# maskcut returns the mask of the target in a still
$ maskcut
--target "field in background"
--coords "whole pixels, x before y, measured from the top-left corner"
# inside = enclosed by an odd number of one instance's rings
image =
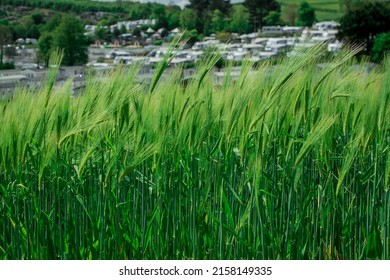
[[[318,21],[333,20],[338,20],[342,13],[340,9],[340,5],[338,0],[306,0],[315,9],[316,15]],[[299,7],[301,1],[291,0],[277,0],[282,6],[282,18],[287,21],[287,17],[289,6],[295,6]]]
[[[19,90],[12,101],[0,103],[0,259],[389,259],[390,213],[390,118],[390,61],[371,72],[353,59],[353,53],[346,51],[318,66],[319,55],[324,51],[319,48],[272,66],[266,63],[253,72],[251,65],[245,63],[238,78],[234,82],[229,74],[217,86],[210,71],[217,58],[212,58],[199,66],[197,76],[183,84],[179,70],[173,72],[167,80],[159,80],[168,60],[161,63],[150,86],[135,83],[137,67],[127,70],[121,68],[100,80],[89,79],[85,94],[76,98],[71,97],[71,82],[58,89],[53,88],[56,69],[52,69],[46,84],[38,91]]]

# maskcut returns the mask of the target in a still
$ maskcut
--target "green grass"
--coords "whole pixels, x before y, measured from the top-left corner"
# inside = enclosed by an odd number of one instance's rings
[[[306,0],[315,10],[316,17],[318,21],[337,20],[341,17],[343,13],[340,6],[340,2],[337,0]],[[294,0],[278,0],[282,7],[282,18],[288,22],[287,14],[288,14],[289,7],[294,6],[298,8],[301,2]]]
[[[151,88],[139,85],[134,80],[138,68],[126,69],[119,68],[101,81],[90,80],[84,95],[71,99],[69,83],[58,89],[52,87],[55,68],[42,89],[32,92],[19,89],[12,101],[0,104],[0,259],[389,259],[390,180],[390,93],[390,61],[369,74],[359,67],[351,67],[355,62],[350,51],[329,60],[329,65],[320,70],[316,65],[320,49],[314,49],[303,58],[290,59],[272,67],[264,63],[253,75],[250,64],[244,64],[239,79],[233,83],[228,76],[221,85],[214,85],[210,69],[219,57],[213,58],[199,66],[198,76],[185,87],[180,83],[180,71],[173,71],[166,80],[158,80],[163,67],[158,70]]]

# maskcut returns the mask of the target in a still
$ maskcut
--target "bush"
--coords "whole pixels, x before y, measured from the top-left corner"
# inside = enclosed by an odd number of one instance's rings
[[[0,70],[4,70],[15,69],[15,65],[12,63],[2,63],[4,64],[0,64]]]
[[[222,42],[226,42],[230,40],[232,36],[231,33],[225,31],[221,31],[216,34],[216,38]]]

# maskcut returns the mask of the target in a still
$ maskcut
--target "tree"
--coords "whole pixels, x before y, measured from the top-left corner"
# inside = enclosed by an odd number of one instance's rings
[[[14,38],[15,40],[19,38],[27,38],[27,28],[23,25],[19,23],[18,23],[13,26],[12,27],[12,28],[14,32]]]
[[[164,5],[156,4],[157,5],[153,7],[152,16],[152,18],[156,19],[157,22],[155,28],[167,28],[168,26],[168,20],[166,14],[165,7]]]
[[[382,33],[377,35],[374,40],[371,54],[374,61],[381,61],[384,57],[385,55],[390,53],[390,32],[385,32],[387,33]]]
[[[127,29],[125,25],[123,23],[120,28],[120,34],[126,34],[127,33]]]
[[[137,27],[133,30],[132,35],[132,36],[136,38],[140,38],[141,36],[141,30]]]
[[[44,17],[41,15],[43,14],[37,13],[33,14],[31,16],[33,20],[36,25],[42,24],[44,21]]]
[[[69,66],[85,64],[88,60],[88,47],[86,38],[84,34],[84,29],[79,20],[75,16],[71,15],[67,15],[62,18],[60,25],[56,29],[53,35],[53,47],[55,48],[62,49],[64,53],[62,63]]]
[[[47,23],[40,28],[41,33],[48,32],[53,32],[59,25],[61,23],[62,17],[60,14],[58,14],[53,16],[46,22]]]
[[[40,37],[38,41],[38,49],[37,56],[39,61],[40,59],[44,60],[45,67],[48,67],[50,54],[51,54],[53,42],[53,37],[51,33],[45,32]]]
[[[21,38],[39,38],[40,34],[40,29],[41,25],[37,25],[34,20],[32,16],[25,16],[21,18],[20,18],[17,23],[12,26],[12,28],[14,32],[14,39]],[[39,18],[35,19],[39,21]]]
[[[170,5],[172,6],[167,6],[166,10],[167,14],[168,25],[168,29],[171,30],[179,26],[180,26],[180,17],[181,11],[180,7],[175,5]]]
[[[308,2],[305,1],[301,3],[298,10],[298,17],[300,24],[300,25],[310,27],[313,25],[316,20],[315,12],[314,8],[310,6]]]
[[[265,23],[265,18],[271,10],[272,11],[280,11],[280,4],[274,0],[245,0],[244,5],[247,9],[250,15],[250,21],[254,30],[256,31],[262,27]]]
[[[7,46],[4,50],[4,54],[8,59],[9,60],[13,60],[13,59],[16,55],[17,54],[15,46]]]
[[[366,2],[351,10],[340,18],[340,25],[338,35],[339,39],[344,39],[350,42],[362,44],[366,47],[366,54],[369,54],[371,49],[373,40],[376,34],[379,34],[385,32],[390,31],[390,9],[389,4],[378,2],[373,3],[371,2]]]
[[[24,16],[17,22],[20,24],[24,27],[24,35],[26,35],[21,38],[39,38],[40,34],[39,25],[36,24],[34,18],[31,16]],[[38,17],[36,20],[40,21],[39,20]]]
[[[120,30],[116,27],[115,27],[112,33],[112,34],[116,39],[119,38],[119,37],[121,34]]]
[[[180,26],[185,29],[190,30],[196,29],[198,18],[197,18],[195,13],[192,9],[188,8],[187,8],[183,10],[180,16]]]
[[[265,16],[265,21],[266,25],[271,26],[283,25],[284,24],[282,20],[281,19],[281,13],[278,11],[270,11],[266,17]]]
[[[240,34],[249,32],[250,28],[249,21],[249,13],[246,11],[244,6],[240,5],[236,5],[233,9],[232,18],[230,24],[230,31],[233,32],[242,33]]]
[[[192,45],[196,42],[200,40],[199,35],[196,29],[194,29],[184,32],[183,37],[183,38],[188,40],[188,44]]]
[[[32,25],[27,29],[26,36],[28,38],[33,38],[38,39],[40,37],[40,33],[39,29],[37,25],[34,24]]]
[[[198,17],[202,18],[206,10],[207,12],[209,5],[209,0],[189,0],[189,4],[188,7],[192,9],[196,14]]]
[[[224,30],[225,26],[225,22],[224,17],[221,11],[217,10],[214,10],[211,21],[211,28],[213,33],[216,33],[221,31]]]
[[[0,25],[0,65],[4,64],[3,63],[3,59],[4,45],[6,45],[12,41],[12,32],[10,28],[6,26]]]
[[[197,24],[197,28],[198,32],[204,32],[205,29],[210,29],[211,25],[210,21],[212,17],[214,10],[219,10],[225,17],[229,14],[231,7],[230,0],[189,0],[190,5],[189,3],[188,7],[192,9],[195,13],[198,19]],[[206,30],[209,31],[211,30]]]
[[[10,26],[9,25],[9,21],[5,19],[1,18],[0,19],[0,25]]]
[[[112,37],[112,33],[111,35],[109,28],[105,26],[102,26],[98,25],[95,30],[94,34],[96,38],[96,39],[106,41],[111,41]]]
[[[210,0],[209,2],[208,9],[209,11],[213,11],[217,10],[219,11],[225,16],[229,15],[232,6],[230,2],[230,0]]]

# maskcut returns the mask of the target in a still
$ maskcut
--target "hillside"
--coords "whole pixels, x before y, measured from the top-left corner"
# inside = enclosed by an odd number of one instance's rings
[[[142,1],[126,1],[119,3],[98,2],[90,0],[58,0],[60,1],[50,0],[41,1],[33,0],[3,0],[1,5],[10,5],[14,6],[18,5],[36,8],[47,8],[59,11],[72,11],[78,13],[82,11],[99,11],[119,13],[127,13],[136,14],[141,18],[150,12],[151,6],[140,3]],[[333,20],[337,19],[341,16],[339,1],[337,0],[307,0],[307,2],[315,8],[318,21],[327,20]],[[282,6],[282,18],[287,22],[292,13],[296,12],[297,8],[299,5],[300,1],[296,0],[278,0]],[[181,0],[170,1],[160,0],[151,0],[147,2],[159,2],[168,5],[173,3],[180,6],[184,6]],[[232,3],[242,2],[244,1],[237,1],[231,0]],[[139,15],[141,12],[143,15]]]
[[[337,20],[341,16],[340,5],[338,0],[307,0],[308,3],[315,8],[317,20],[321,21],[326,20]],[[282,6],[282,15],[285,20],[288,18],[289,10],[293,9],[299,6],[300,1],[294,0],[278,0]]]

